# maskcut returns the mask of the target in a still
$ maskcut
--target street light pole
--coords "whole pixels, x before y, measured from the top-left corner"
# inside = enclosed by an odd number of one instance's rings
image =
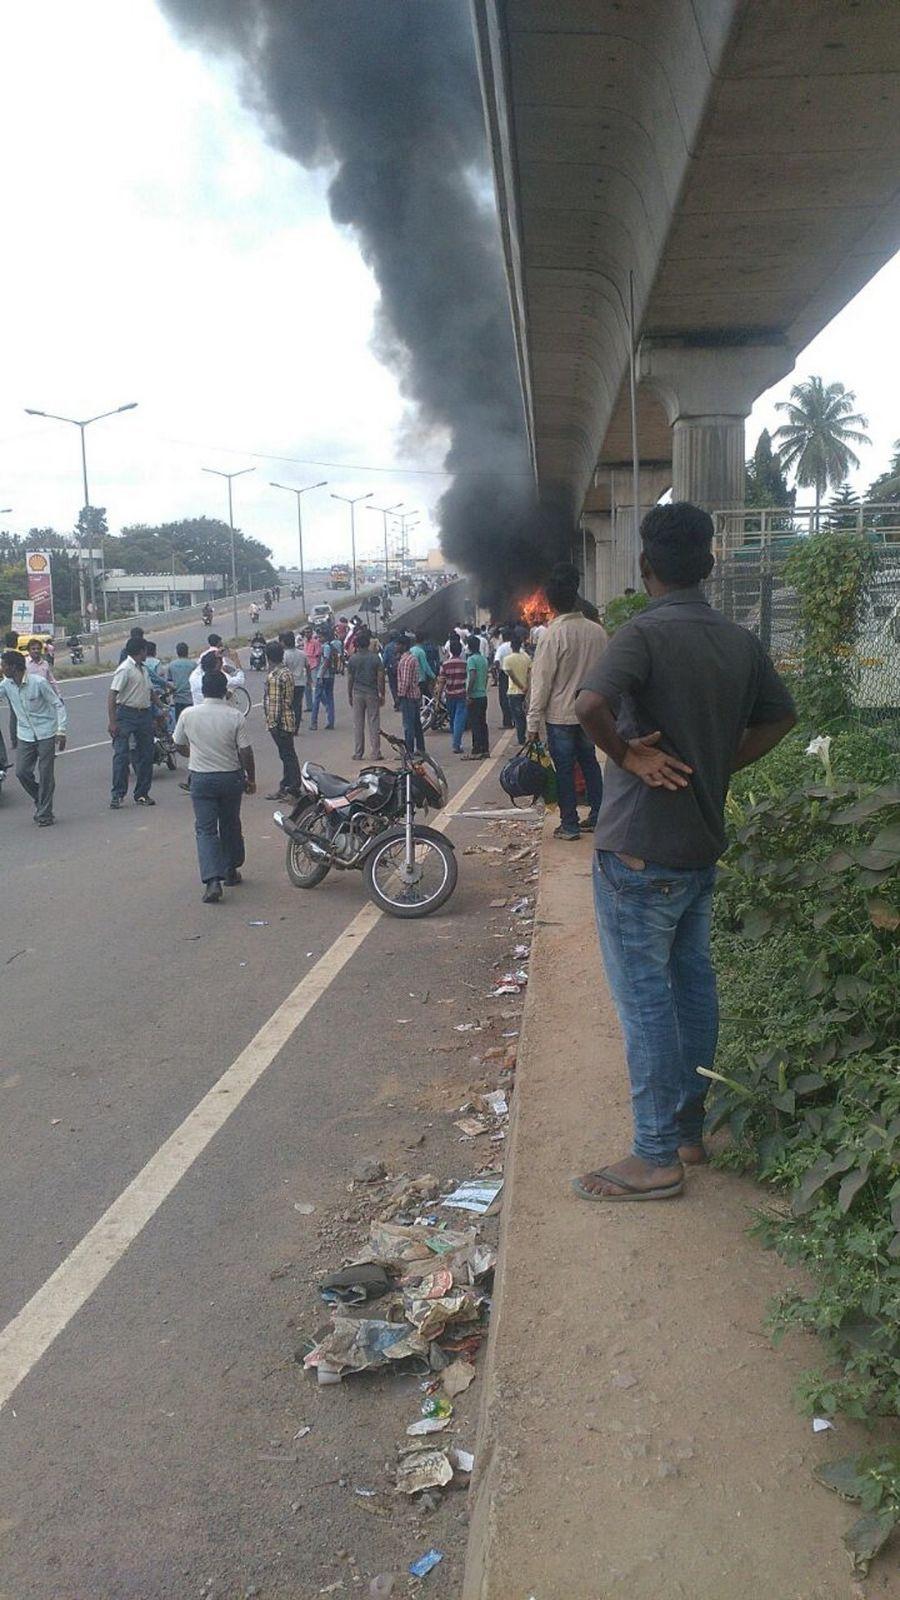
[[[270,480],[270,486],[274,487],[293,493],[296,497],[298,529],[299,566],[300,576],[300,598],[301,610],[305,612],[305,587],[302,512],[301,498],[303,494],[327,485],[327,479],[322,481],[302,487],[288,486]]]
[[[228,487],[228,506],[230,533],[233,612],[234,638],[237,639],[239,631],[238,616],[235,539],[235,533],[233,513],[232,481],[235,477],[254,472],[256,467],[250,467],[232,472],[228,472],[204,467],[203,471],[226,479]]]
[[[369,506],[365,509],[381,514],[383,519],[384,556],[385,570],[385,586],[389,579],[388,529],[388,516],[395,514],[400,510],[404,503],[399,502],[390,507]]]
[[[374,491],[370,491],[365,494],[352,498],[332,493],[331,497],[349,505],[351,513],[351,544],[352,556],[351,579],[351,592],[355,593],[357,580],[356,573],[356,547],[355,508],[356,504],[372,498]]]
[[[90,508],[86,455],[85,429],[93,423],[136,408],[138,403],[132,402],[86,419],[73,419],[31,408],[24,408],[26,414],[63,422],[78,427],[80,431],[85,523],[85,530],[90,541],[91,536],[88,513]],[[88,557],[89,580],[92,620],[97,622],[94,565],[89,544]],[[99,664],[100,654],[99,625],[97,630],[92,629],[95,664]],[[104,615],[107,615],[106,593],[104,580]],[[101,562],[105,573],[105,566],[101,537]],[[79,572],[83,565],[79,555]]]

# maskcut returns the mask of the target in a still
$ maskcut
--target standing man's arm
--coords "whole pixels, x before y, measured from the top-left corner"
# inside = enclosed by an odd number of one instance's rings
[[[766,652],[760,645],[761,664],[760,681],[745,731],[735,756],[732,770],[737,771],[757,761],[780,742],[797,722],[796,712],[792,698]]]
[[[57,750],[61,752],[66,748],[67,718],[67,713],[65,705],[62,699],[54,690],[48,680],[40,680],[42,684],[42,696],[45,700],[49,709],[55,710],[57,718],[57,733],[56,738]]]
[[[110,690],[108,694],[107,704],[108,708],[108,733],[113,740],[117,735],[117,691]]]
[[[556,653],[554,647],[554,636],[546,631],[539,640],[532,663],[531,674],[531,690],[527,718],[527,730],[531,735],[539,732],[551,691],[556,663]]]
[[[662,729],[625,741],[617,730],[615,709],[624,695],[638,695],[649,679],[650,661],[645,640],[639,628],[633,623],[621,630],[607,648],[588,682],[576,691],[576,714],[583,730],[618,766],[638,777],[649,787],[676,791],[687,787],[693,768],[659,747]]]
[[[239,749],[239,756],[245,779],[245,793],[252,794],[256,792],[255,758],[252,747],[248,745]]]

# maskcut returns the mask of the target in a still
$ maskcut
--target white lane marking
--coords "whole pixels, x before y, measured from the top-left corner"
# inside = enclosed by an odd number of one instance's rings
[[[371,904],[364,906],[264,1024],[236,1059],[12,1321],[0,1333],[0,1410],[20,1384],[101,1283],[241,1103],[384,914]],[[472,775],[434,820],[436,824],[448,821],[463,808],[473,791],[498,764],[509,739],[507,735],[489,762],[478,763]]]
[[[67,693],[64,697],[66,701],[73,700],[79,698],[92,697],[92,691],[85,691],[77,694],[71,694]]]

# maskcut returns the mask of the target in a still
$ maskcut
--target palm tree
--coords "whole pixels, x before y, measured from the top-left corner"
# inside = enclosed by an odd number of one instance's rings
[[[853,410],[856,396],[840,382],[825,385],[819,376],[813,377],[792,387],[790,400],[778,403],[777,409],[786,413],[790,420],[774,432],[779,460],[783,469],[793,469],[799,486],[815,488],[815,525],[818,530],[820,504],[826,488],[840,486],[851,469],[860,465],[851,444],[871,445],[871,441],[865,431],[868,418]]]

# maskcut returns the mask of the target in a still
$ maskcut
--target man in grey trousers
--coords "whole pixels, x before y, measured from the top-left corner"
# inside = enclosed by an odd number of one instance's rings
[[[371,649],[372,639],[370,630],[364,627],[357,632],[355,650],[347,660],[348,697],[353,713],[354,737],[353,760],[363,760],[365,734],[368,727],[369,759],[375,761],[382,760],[381,745],[380,709],[385,699],[385,671],[380,655]]]
[[[36,674],[26,674],[26,658],[20,651],[11,649],[3,652],[0,658],[3,674],[0,684],[0,698],[7,700],[16,719],[16,774],[20,783],[35,804],[34,820],[40,827],[54,824],[53,801],[55,786],[55,754],[65,749],[67,720],[65,705],[46,679]]]

